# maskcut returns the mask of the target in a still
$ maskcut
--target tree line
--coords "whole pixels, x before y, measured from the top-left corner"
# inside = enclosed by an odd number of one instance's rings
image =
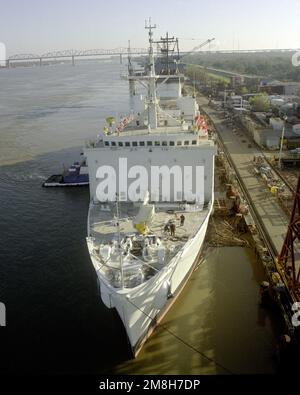
[[[267,78],[276,79],[283,81],[300,81],[300,67],[295,67],[292,63],[293,52],[288,52],[284,53],[278,52],[273,52],[271,53],[265,52],[263,53],[236,53],[232,54],[212,53],[201,53],[187,56],[184,60],[187,63],[197,64],[206,67],[212,67],[218,69],[223,69],[229,71],[237,72],[243,74],[255,75]]]

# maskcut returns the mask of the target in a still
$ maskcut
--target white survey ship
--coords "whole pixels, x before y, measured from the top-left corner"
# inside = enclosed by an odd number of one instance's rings
[[[109,309],[116,309],[125,327],[134,357],[138,353],[145,341],[184,287],[196,264],[205,236],[214,201],[214,156],[216,151],[214,141],[210,138],[203,118],[199,113],[198,106],[194,97],[182,96],[181,89],[183,78],[178,69],[171,72],[167,66],[159,76],[155,72],[153,30],[151,23],[145,27],[149,30],[149,59],[146,73],[135,73],[129,60],[129,77],[131,111],[129,116],[123,118],[116,125],[111,118],[108,125],[95,142],[88,144],[85,150],[89,168],[90,192],[91,199],[88,218],[88,229],[87,244],[92,262],[99,282],[102,301]],[[141,166],[150,174],[153,168],[159,169],[160,183],[154,187],[140,187],[136,193],[136,201],[129,200],[124,183],[128,171],[135,166]],[[108,177],[108,182],[116,181],[116,200],[112,201],[99,197],[98,188],[103,179],[103,173],[99,172],[99,166],[112,166],[118,175]],[[175,179],[179,174],[183,174],[183,183],[194,185],[197,177],[201,178],[201,193],[188,193],[171,185],[170,179]],[[135,85],[139,81],[147,90],[146,98],[137,94]],[[169,39],[160,41],[163,53],[169,50]],[[184,168],[193,169],[197,165],[200,171],[186,176]]]

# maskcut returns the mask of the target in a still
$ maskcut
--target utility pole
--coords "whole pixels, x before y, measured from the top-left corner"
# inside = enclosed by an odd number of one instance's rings
[[[282,155],[283,147],[283,143],[285,132],[287,116],[284,116],[283,120],[283,124],[282,131],[280,147],[279,156],[279,161],[278,163],[279,169],[282,169]]]

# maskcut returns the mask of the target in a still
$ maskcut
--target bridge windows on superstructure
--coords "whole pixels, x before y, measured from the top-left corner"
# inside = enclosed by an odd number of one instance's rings
[[[197,140],[192,140],[192,145],[197,145]]]
[[[181,146],[182,145],[182,141],[177,141],[177,146]]]
[[[147,146],[152,146],[153,144],[153,142],[151,141],[147,141]]]
[[[130,142],[125,142],[125,146],[128,147],[130,147]]]
[[[185,143],[184,144],[185,146],[189,145],[189,141],[187,140],[183,142]]]
[[[175,142],[174,141],[170,141],[169,144],[170,146],[174,146],[175,144]]]
[[[141,146],[145,146],[145,142],[144,141],[140,141],[139,144]]]
[[[160,141],[155,141],[155,146],[160,146]]]
[[[123,147],[123,142],[118,142],[119,147]]]
[[[135,147],[138,145],[136,141],[134,141],[133,143],[132,141],[132,146]]]
[[[104,144],[105,146],[109,146],[109,144],[110,146],[109,141],[105,141]]]
[[[114,141],[112,141],[111,144],[111,146],[115,147],[116,146],[116,142]]]
[[[167,146],[167,141],[163,141],[162,144],[162,146]]]

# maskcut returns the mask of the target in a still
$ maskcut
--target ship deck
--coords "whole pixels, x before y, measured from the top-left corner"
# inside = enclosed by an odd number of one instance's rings
[[[149,233],[157,236],[176,253],[186,242],[190,238],[194,235],[204,221],[208,213],[208,207],[204,206],[201,211],[196,209],[195,205],[190,206],[190,212],[177,204],[172,205],[168,204],[161,204],[155,207],[155,214],[149,228]],[[109,205],[110,211],[104,211],[100,204],[91,204],[90,209],[90,236],[94,238],[96,244],[108,243],[112,240],[117,239],[117,226],[114,217],[116,213],[114,205]],[[137,214],[139,210],[139,206],[128,203],[120,203],[120,218],[119,216],[120,237],[122,238],[127,235],[137,234],[137,230],[134,227],[132,220]],[[164,231],[165,224],[170,220],[174,220],[176,228],[175,231],[175,237]],[[180,226],[180,214],[184,214],[185,218],[184,225]]]

